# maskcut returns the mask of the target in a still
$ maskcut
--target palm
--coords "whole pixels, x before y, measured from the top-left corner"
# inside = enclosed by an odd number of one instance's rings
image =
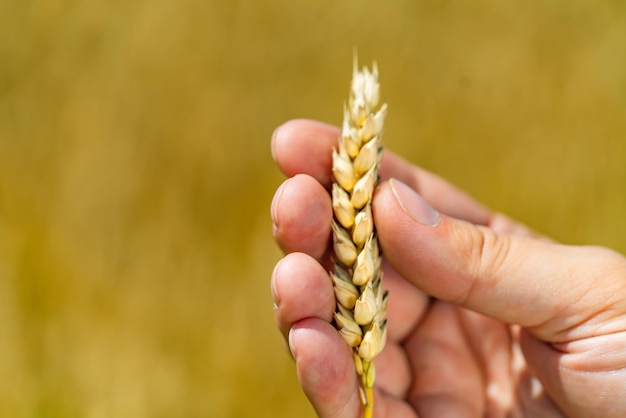
[[[385,280],[390,289],[389,320],[389,339],[387,347],[377,360],[377,384],[382,401],[383,416],[414,416],[427,417],[434,416],[477,417],[524,416],[559,416],[551,402],[541,394],[537,384],[531,382],[515,337],[515,328],[495,320],[446,302],[430,299],[410,285],[386,265]]]

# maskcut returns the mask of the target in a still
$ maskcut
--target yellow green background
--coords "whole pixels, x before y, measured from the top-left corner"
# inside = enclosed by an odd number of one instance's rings
[[[274,128],[290,118],[307,117],[339,124],[351,74],[353,48],[357,48],[362,64],[378,60],[383,94],[389,105],[385,142],[389,148],[447,178],[493,208],[509,214],[562,242],[607,245],[626,253],[626,5],[623,1],[379,0],[265,1],[175,0],[0,0],[0,417],[133,417],[313,417],[313,412],[298,387],[294,367],[274,324],[268,278],[280,254],[272,240],[268,205],[283,177],[272,162],[268,141]]]

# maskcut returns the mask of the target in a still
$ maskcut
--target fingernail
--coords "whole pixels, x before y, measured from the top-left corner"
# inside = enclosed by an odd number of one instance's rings
[[[279,125],[273,132],[271,138],[271,154],[273,159],[276,160],[275,147],[276,141],[278,137],[280,131],[283,125]]]
[[[281,300],[281,299],[276,287],[276,277],[281,264],[283,260],[281,258],[275,266],[272,273],[271,280],[270,288],[272,297],[274,302],[274,310],[278,310],[280,306]]]
[[[294,327],[292,327],[289,332],[288,338],[288,342],[291,353],[294,358],[296,358],[296,351],[295,346],[293,343],[293,335],[295,331],[294,332]]]
[[[413,219],[419,223],[424,225],[433,227],[438,225],[441,219],[439,213],[434,209],[418,194],[405,184],[395,179],[392,179],[388,182],[397,201],[404,211]]]
[[[286,184],[289,181],[287,180],[281,184],[277,190],[272,200],[271,205],[270,212],[272,223],[273,230],[275,233],[278,229],[278,223],[277,208],[284,189]]]

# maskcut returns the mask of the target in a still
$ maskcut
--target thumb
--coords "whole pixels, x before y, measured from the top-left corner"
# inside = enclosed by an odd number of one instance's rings
[[[521,325],[537,338],[550,342],[569,341],[585,337],[581,332],[597,332],[597,325],[601,325],[604,331],[610,332],[610,319],[626,310],[618,296],[624,294],[624,278],[626,274],[626,260],[620,255],[605,248],[567,246],[526,237],[497,233],[490,229],[439,214],[420,196],[405,184],[394,179],[381,185],[374,198],[373,209],[380,244],[385,257],[394,269],[421,290],[441,300],[450,301],[462,306],[508,323]],[[607,315],[607,310],[619,310],[615,315]],[[592,321],[607,321],[599,324]],[[585,323],[592,326],[580,327]]]

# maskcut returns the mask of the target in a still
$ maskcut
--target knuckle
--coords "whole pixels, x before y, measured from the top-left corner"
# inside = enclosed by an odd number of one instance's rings
[[[466,238],[468,241],[467,245],[470,250],[467,269],[467,287],[459,298],[462,304],[466,304],[473,298],[473,294],[479,289],[483,289],[497,286],[498,282],[507,276],[507,272],[511,267],[513,261],[510,256],[511,252],[511,240],[509,236],[505,234],[498,234],[486,227],[478,226],[471,229]]]

